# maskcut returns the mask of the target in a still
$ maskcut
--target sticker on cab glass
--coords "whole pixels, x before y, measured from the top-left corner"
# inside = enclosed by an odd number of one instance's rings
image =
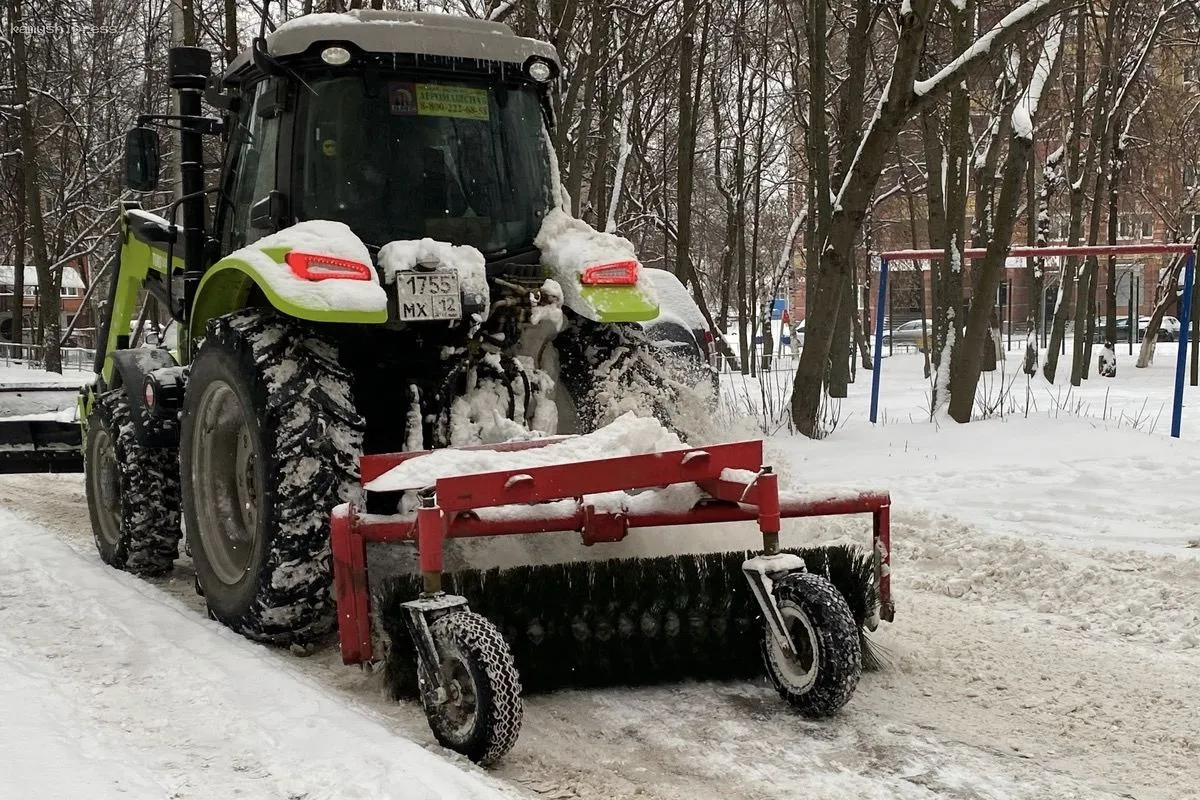
[[[452,85],[394,82],[389,85],[389,108],[393,115],[407,115],[436,116],[485,121],[489,119],[489,110],[487,89]]]

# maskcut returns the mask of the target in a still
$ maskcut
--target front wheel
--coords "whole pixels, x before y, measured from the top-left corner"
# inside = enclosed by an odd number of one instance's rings
[[[177,451],[173,448],[148,447],[137,441],[132,417],[133,411],[123,387],[98,395],[89,421],[85,450],[85,488],[95,542],[101,558],[108,565],[146,577],[160,576],[170,572],[177,557],[181,533],[179,503],[180,482]]]
[[[496,627],[482,615],[466,611],[458,611],[439,618],[429,627],[441,660],[438,668],[446,692],[440,703],[432,700],[423,685],[421,692],[429,725],[439,743],[483,765],[494,763],[511,749],[519,735],[523,712],[518,676],[509,647]]]
[[[769,678],[782,698],[802,714],[811,717],[827,717],[840,710],[853,695],[861,674],[861,654],[859,632],[847,603],[832,583],[820,576],[804,572],[791,574],[776,583],[774,589],[776,600],[797,652],[786,655],[769,630],[764,633],[763,656]]]

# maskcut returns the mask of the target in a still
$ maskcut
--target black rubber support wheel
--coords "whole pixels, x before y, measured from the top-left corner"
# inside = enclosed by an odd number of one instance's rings
[[[186,531],[199,585],[213,617],[252,639],[284,645],[303,644],[327,632],[334,622],[328,521],[332,507],[350,498],[356,488],[364,425],[351,397],[349,373],[339,365],[337,347],[316,330],[270,311],[248,310],[223,316],[208,322],[206,338],[191,367],[183,411],[180,458]]]
[[[523,712],[520,683],[510,650],[498,629],[484,617],[473,612],[457,611],[438,618],[430,627],[441,661],[439,668],[449,688],[446,702],[438,704],[426,702],[425,710],[431,729],[439,743],[483,765],[494,763],[511,749],[519,735]]]
[[[177,557],[180,537],[180,484],[178,452],[175,448],[149,448],[138,443],[135,436],[130,404],[122,387],[97,396],[89,422],[85,451],[85,487],[94,537],[101,559],[111,566],[147,577],[159,576],[170,572]]]
[[[862,671],[859,631],[845,599],[831,583],[823,577],[809,573],[793,573],[774,583],[774,594],[797,650],[794,656],[785,655],[768,630],[764,632],[762,651],[768,676],[782,698],[802,714],[811,717],[827,717],[840,710],[854,694]]]

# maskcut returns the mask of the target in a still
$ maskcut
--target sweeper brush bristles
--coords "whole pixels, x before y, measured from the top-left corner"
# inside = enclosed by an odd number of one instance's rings
[[[667,683],[689,678],[716,680],[743,679],[762,674],[761,647],[763,628],[760,611],[740,570],[747,552],[604,561],[446,573],[444,591],[466,596],[472,610],[493,621],[509,643],[526,693],[560,688]],[[384,677],[393,696],[412,696],[416,689],[415,655],[402,603],[419,596],[420,575],[390,577],[378,592],[378,620],[390,641]],[[860,629],[877,602],[871,557],[850,546],[788,550],[804,558],[809,571],[828,577],[846,599]],[[867,669],[878,662],[863,634],[863,664]]]

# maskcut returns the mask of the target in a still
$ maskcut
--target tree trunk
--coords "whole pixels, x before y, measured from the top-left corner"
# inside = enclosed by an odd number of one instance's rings
[[[34,126],[37,105],[30,101],[27,68],[28,59],[24,35],[18,26],[14,31],[14,54],[17,66],[17,97],[22,106],[20,113],[20,127],[26,211],[33,259],[39,279],[39,324],[50,334],[50,338],[43,340],[43,361],[46,371],[62,373],[59,335],[59,300],[57,282],[52,279],[50,259],[44,224],[38,159],[39,143]],[[23,296],[15,296],[15,300],[23,310]],[[48,318],[53,315],[52,324]]]
[[[1148,324],[1147,333],[1140,346],[1138,357],[1135,363],[1135,368],[1147,368],[1153,361],[1154,350],[1162,320],[1168,307],[1174,303],[1181,275],[1185,267],[1187,258],[1186,254],[1175,254],[1159,283],[1159,296]],[[1193,246],[1200,240],[1200,229],[1194,233]],[[1193,315],[1198,310],[1193,309]]]
[[[679,137],[677,149],[677,225],[675,274],[683,280],[696,281],[690,270],[691,222],[691,208],[693,189],[693,172],[695,149],[695,128],[696,102],[693,96],[694,67],[693,62],[695,18],[697,9],[696,0],[682,0],[683,26],[680,43],[678,95],[679,111]],[[692,289],[697,290],[699,285],[694,284]]]
[[[224,0],[224,32],[223,47],[226,66],[230,64],[239,53],[239,43],[237,33],[237,15],[236,0]],[[310,4],[312,0],[305,0]]]
[[[577,137],[569,164],[565,165],[567,174],[566,183],[572,202],[574,216],[580,216],[584,213],[581,194],[594,111],[597,104],[597,76],[602,55],[605,51],[608,38],[609,14],[607,4],[602,0],[595,0],[589,43],[589,53],[582,91],[582,108],[576,133]]]
[[[1124,0],[1114,0],[1105,21],[1104,41],[1101,56],[1099,83],[1092,114],[1089,142],[1082,180],[1078,178],[1081,194],[1083,180],[1094,174],[1095,178],[1087,241],[1088,245],[1095,245],[1098,241],[1106,194],[1107,176],[1112,149],[1113,131],[1109,117],[1113,91],[1113,64],[1115,35]],[[1071,378],[1071,384],[1078,387],[1087,376],[1095,323],[1098,257],[1092,256],[1087,258],[1080,277],[1080,300],[1076,305],[1076,317]]]
[[[981,263],[977,262],[973,280],[974,289],[967,316],[966,330],[951,379],[949,414],[956,422],[964,423],[970,421],[978,379],[982,371],[983,348],[990,325],[994,302],[1004,271],[1021,196],[1021,185],[1032,148],[1032,140],[1015,135],[1009,138],[1009,149],[1004,168],[994,229],[985,257]]]
[[[23,343],[24,315],[24,270],[26,265],[28,229],[27,225],[30,181],[27,176],[24,156],[17,159],[17,175],[14,276],[11,316],[12,326],[11,342],[18,344]],[[9,30],[13,32],[14,66],[15,87],[14,100],[19,108],[18,139],[23,149],[27,119],[31,114],[28,74],[28,56],[21,12],[21,0],[10,0],[8,6]]]
[[[1076,13],[1075,54],[1071,133],[1065,145],[1068,156],[1068,179],[1070,187],[1070,225],[1068,241],[1069,246],[1077,246],[1080,240],[1082,227],[1083,187],[1086,171],[1080,165],[1084,160],[1082,142],[1087,75],[1087,13]],[[1053,325],[1043,370],[1046,379],[1053,384],[1056,376],[1059,357],[1066,334],[1066,328],[1075,294],[1079,262],[1074,255],[1063,259]],[[1087,160],[1089,164],[1095,138],[1089,140]]]

